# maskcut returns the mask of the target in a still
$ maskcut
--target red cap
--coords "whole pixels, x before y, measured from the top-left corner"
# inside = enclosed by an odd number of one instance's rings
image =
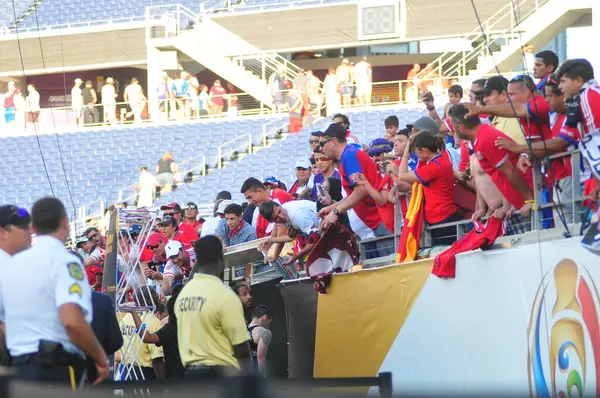
[[[160,207],[160,210],[174,209],[178,211],[181,211],[181,209],[179,205],[175,202],[173,202],[167,205],[164,205]]]
[[[103,273],[102,269],[95,265],[93,265],[85,268],[86,273],[89,284],[92,286],[96,283],[97,279],[97,274],[101,274]]]
[[[157,232],[153,232],[155,233],[150,234],[148,238],[146,246],[156,246],[165,239],[165,236],[162,234]]]

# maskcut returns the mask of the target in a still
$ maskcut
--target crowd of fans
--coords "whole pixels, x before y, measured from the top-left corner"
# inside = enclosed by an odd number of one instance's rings
[[[536,189],[546,189],[549,227],[576,221],[582,205],[573,202],[582,192],[598,200],[598,176],[583,163],[572,166],[569,151],[577,147],[582,137],[594,136],[600,123],[600,85],[595,81],[592,65],[585,59],[567,60],[560,65],[556,54],[545,50],[535,55],[534,76],[518,76],[509,81],[501,76],[474,81],[468,93],[469,102],[461,103],[464,94],[460,86],[450,86],[443,116],[438,115],[432,97],[426,92],[422,96],[430,117],[423,117],[401,127],[396,116],[386,117],[380,137],[367,144],[360,142],[351,132],[350,120],[344,114],[336,114],[327,130],[313,132],[307,141],[314,155],[295,163],[296,181],[288,188],[275,176],[246,179],[239,189],[246,199],[245,203],[233,203],[229,191],[220,192],[214,200],[214,218],[199,218],[198,206],[192,201],[182,207],[175,202],[161,207],[162,215],[155,228],[143,242],[140,238],[141,225],[132,225],[128,231],[119,231],[117,263],[125,297],[139,305],[138,289],[151,285],[149,301],[166,303],[166,309],[158,305],[154,320],[125,316],[121,325],[135,325],[134,331],[145,325],[149,331],[144,338],[148,354],[134,359],[121,357],[122,364],[134,360],[145,369],[145,377],[163,376],[153,360],[164,355],[165,361],[177,364],[166,373],[180,375],[195,362],[188,354],[194,343],[184,336],[192,327],[207,328],[187,318],[180,323],[179,317],[203,304],[191,292],[216,289],[209,281],[194,278],[195,268],[199,263],[211,268],[210,275],[220,276],[224,268],[222,248],[261,239],[257,249],[265,254],[265,262],[254,271],[269,269],[283,256],[285,266],[302,272],[307,257],[328,229],[341,224],[357,240],[373,238],[366,257],[380,257],[395,254],[392,234],[402,230],[411,208],[422,202],[425,222],[430,229],[434,245],[451,245],[456,239],[456,229],[448,223],[474,221],[487,216],[504,221],[507,235],[532,230],[531,212],[541,207],[533,182],[535,166],[541,169],[543,178]],[[244,352],[237,346],[250,338],[263,373],[270,334],[266,333],[271,317],[267,308],[255,308],[248,317],[250,333],[244,338],[233,332],[228,343],[235,348],[217,364],[235,367]],[[81,251],[89,283],[96,290],[100,289],[107,242],[97,228],[89,228],[74,244]],[[239,264],[234,273],[243,280],[232,286],[246,311],[251,305],[249,278],[252,273],[252,265]],[[172,330],[162,333],[159,319],[177,319]],[[141,268],[132,270],[128,256],[139,256]],[[190,286],[183,301],[177,298],[180,285]],[[582,170],[580,181],[572,179],[573,166]],[[151,348],[151,344],[164,346],[164,352]],[[187,350],[172,348],[177,344],[185,344]],[[239,324],[232,325],[232,330],[239,330]],[[566,155],[550,159],[555,154]]]

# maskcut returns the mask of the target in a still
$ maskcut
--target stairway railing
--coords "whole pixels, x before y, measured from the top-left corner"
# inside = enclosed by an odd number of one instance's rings
[[[417,80],[428,80],[436,76],[444,76],[448,77],[462,75],[468,75],[469,71],[476,69],[480,57],[489,55],[493,52],[499,51],[501,46],[508,43],[512,40],[519,40],[519,26],[521,22],[534,13],[549,0],[512,0],[482,23],[484,34],[479,26],[464,38],[472,43],[472,50],[459,52],[455,51],[448,51],[427,65],[417,76]]]

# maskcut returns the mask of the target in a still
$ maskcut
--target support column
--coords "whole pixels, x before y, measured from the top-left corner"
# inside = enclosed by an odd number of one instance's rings
[[[160,57],[161,53],[159,50],[152,46],[150,42],[147,42],[147,95],[149,103],[148,108],[149,115],[151,120],[156,120],[159,116],[157,90],[158,85],[162,82],[161,77],[161,72],[162,74]]]

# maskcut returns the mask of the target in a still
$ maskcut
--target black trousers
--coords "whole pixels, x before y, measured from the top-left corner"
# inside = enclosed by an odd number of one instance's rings
[[[76,366],[58,365],[43,365],[38,362],[30,362],[32,363],[17,364],[13,364],[13,368],[17,371],[15,377],[17,380],[43,383],[67,385],[71,387],[74,390],[80,387],[83,383],[83,379],[85,376],[85,368]]]
[[[185,369],[184,378],[186,380],[211,379],[217,379],[225,377],[227,368],[219,366],[191,366]]]

